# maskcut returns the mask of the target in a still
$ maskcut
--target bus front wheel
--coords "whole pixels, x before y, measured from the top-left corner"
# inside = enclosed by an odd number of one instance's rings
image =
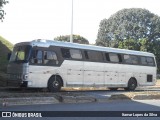
[[[130,91],[134,91],[137,86],[137,82],[136,79],[132,78],[131,78],[128,83],[128,87],[123,89]]]
[[[62,86],[61,78],[57,76],[53,76],[49,79],[48,84],[48,88],[50,92],[56,92],[60,91],[60,90]]]

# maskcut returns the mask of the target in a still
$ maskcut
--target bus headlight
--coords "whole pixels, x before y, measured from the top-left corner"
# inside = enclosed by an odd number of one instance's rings
[[[23,79],[26,80],[28,77],[28,75],[23,75]]]

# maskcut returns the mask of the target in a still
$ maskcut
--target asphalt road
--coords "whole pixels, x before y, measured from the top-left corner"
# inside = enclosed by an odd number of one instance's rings
[[[121,114],[124,112],[132,111],[133,113],[137,111],[140,115],[142,112],[143,111],[149,111],[155,114],[156,114],[156,111],[159,111],[158,113],[160,114],[160,100],[150,100],[132,101],[122,101],[112,100],[114,101],[110,101],[103,103],[91,103],[67,104],[62,104],[44,105],[38,105],[20,106],[12,106],[0,108],[0,110],[1,112],[6,111],[13,111],[11,112],[17,111],[21,112],[26,111],[32,111],[36,112],[41,111],[59,111],[57,112],[64,111],[70,111],[71,116],[73,112],[73,115],[75,111],[82,111],[80,116],[78,117],[63,117],[63,114],[62,117],[45,117],[39,118],[37,119],[44,120],[82,120],[80,119],[87,120],[98,120],[96,119],[105,120],[159,120],[160,118],[160,117],[138,117],[134,116],[130,117],[91,117],[83,117],[83,111],[105,111],[106,113],[112,111],[112,112],[114,116],[115,111],[120,111],[120,115]],[[16,117],[14,118],[0,118],[0,120],[20,120],[23,118]],[[22,119],[29,120],[27,119],[35,120],[38,118],[24,118]],[[96,114],[96,113],[97,112],[93,113]],[[111,114],[110,116],[112,116]]]

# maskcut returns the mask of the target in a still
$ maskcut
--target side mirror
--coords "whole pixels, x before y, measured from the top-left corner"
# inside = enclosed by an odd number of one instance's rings
[[[7,59],[9,61],[12,53],[10,52],[9,54],[8,52]]]

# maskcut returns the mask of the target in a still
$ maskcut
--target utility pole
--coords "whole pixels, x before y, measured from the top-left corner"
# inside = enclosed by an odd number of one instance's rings
[[[71,18],[71,31],[70,38],[70,42],[73,43],[73,0],[72,1],[72,5]]]

